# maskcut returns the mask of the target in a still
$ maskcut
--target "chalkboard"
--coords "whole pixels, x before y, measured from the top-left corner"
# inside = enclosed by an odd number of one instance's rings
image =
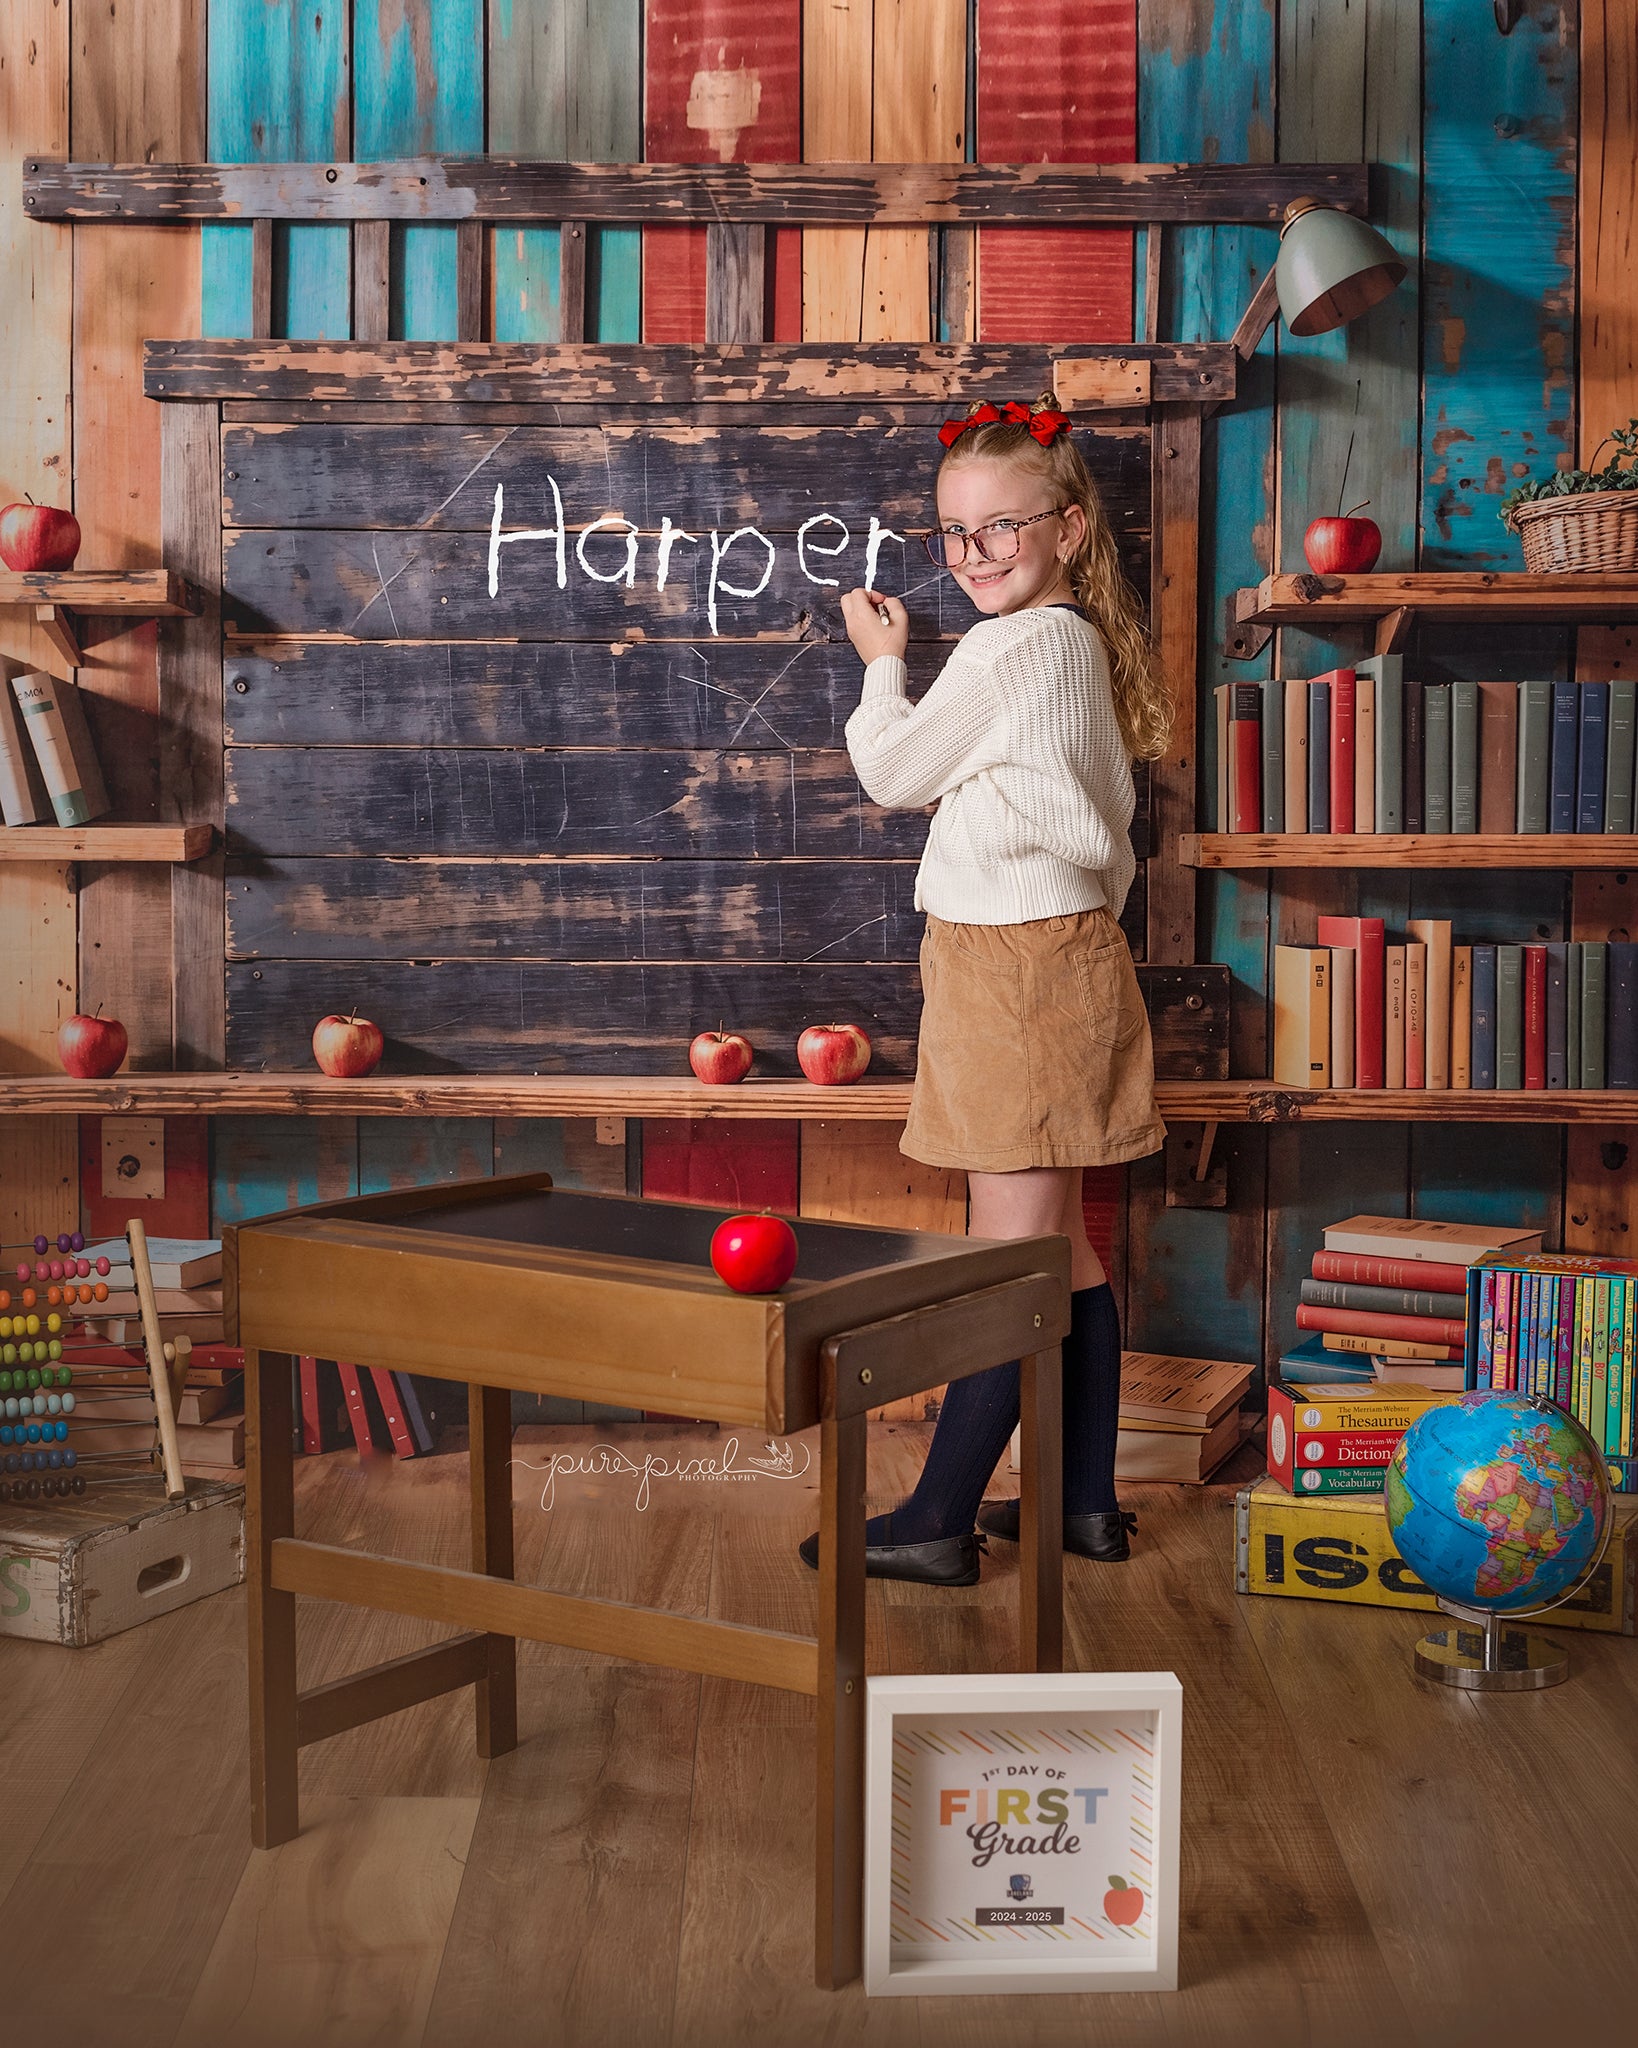
[[[388,1033],[387,1071],[684,1073],[690,1036],[723,1020],[749,1034],[766,1074],[795,1074],[794,1039],[806,1023],[847,1017],[870,1031],[878,1076],[913,1072],[922,920],[911,898],[928,818],[879,808],[860,791],[843,743],[862,673],[841,626],[838,593],[865,579],[904,596],[912,618],[911,691],[923,689],[975,615],[912,534],[930,523],[939,444],[928,425],[855,427],[804,418],[801,401],[740,426],[672,404],[643,419],[560,423],[547,403],[494,420],[473,409],[311,404],[230,408],[221,433],[222,593],[227,810],[227,1066],[300,1067],[317,1017],[356,1004]],[[1150,424],[1131,412],[1078,434],[1135,584],[1149,587]],[[1191,1076],[1217,1071],[1227,994],[1193,968],[1145,971],[1162,1069]],[[1141,959],[1145,900],[1141,867],[1123,921]],[[1140,771],[1134,851],[1148,854],[1147,773]]]

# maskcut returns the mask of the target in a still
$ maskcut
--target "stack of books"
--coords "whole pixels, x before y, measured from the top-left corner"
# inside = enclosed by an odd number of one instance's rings
[[[167,1341],[185,1335],[197,1345],[221,1345],[225,1338],[221,1285],[221,1240],[149,1238],[148,1249],[162,1336]],[[127,1240],[118,1238],[89,1247],[86,1256],[94,1262],[106,1258],[110,1267],[104,1278],[110,1294],[87,1323],[87,1332],[114,1344],[141,1345],[143,1338],[140,1310]]]
[[[1203,1482],[1238,1446],[1255,1422],[1255,1416],[1242,1417],[1240,1403],[1252,1381],[1254,1368],[1248,1364],[1209,1359],[1126,1352],[1123,1356],[1115,1476],[1124,1480],[1167,1480],[1188,1483]]]
[[[1404,678],[1402,656],[1384,655],[1308,680],[1281,679],[1219,686],[1216,692],[1218,757],[1217,830],[1236,833],[1631,833],[1634,829],[1635,681],[1422,683]]]
[[[198,1346],[191,1352],[177,1417],[177,1433],[183,1471],[192,1477],[233,1479],[244,1466],[243,1352],[235,1346]],[[142,1351],[111,1344],[75,1352],[72,1383],[82,1421],[95,1429],[82,1441],[82,1449],[108,1455],[148,1451],[157,1443],[154,1400]]]
[[[1629,1484],[1638,1422],[1638,1382],[1633,1357],[1638,1321],[1638,1261],[1563,1253],[1523,1255],[1496,1252],[1477,1261],[1469,1274],[1468,1314],[1473,1386],[1507,1389],[1543,1396],[1576,1417],[1618,1469],[1614,1476],[1622,1488]]]
[[[1291,1387],[1356,1381],[1401,1382],[1447,1392],[1465,1386],[1469,1271],[1493,1253],[1521,1260],[1541,1253],[1542,1233],[1513,1226],[1483,1226],[1410,1218],[1358,1215],[1326,1227],[1322,1249],[1313,1255],[1310,1276],[1301,1283],[1297,1327],[1311,1335],[1279,1360],[1279,1379]]]
[[[1269,1477],[1289,1493],[1324,1496],[1380,1492],[1387,1467],[1402,1436],[1428,1408],[1458,1399],[1458,1393],[1410,1383],[1395,1387],[1315,1386],[1295,1391],[1273,1384],[1268,1399],[1267,1468]]]
[[[1320,916],[1314,946],[1278,946],[1275,954],[1273,1079],[1293,1086],[1320,1087],[1535,1090],[1638,1087],[1638,944],[1630,941],[1455,945],[1451,920],[1411,919],[1403,941],[1390,944],[1381,918]]]
[[[302,1356],[298,1361],[299,1399],[302,1450],[310,1456],[353,1443],[360,1451],[383,1450],[405,1459],[421,1456],[435,1449],[448,1422],[465,1418],[465,1389],[460,1385],[418,1375]]]
[[[40,823],[75,826],[108,812],[110,803],[75,684],[41,672],[10,674],[9,668],[0,672],[0,821],[9,827]]]

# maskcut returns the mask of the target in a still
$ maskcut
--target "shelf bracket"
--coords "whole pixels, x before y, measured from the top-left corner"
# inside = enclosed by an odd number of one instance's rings
[[[35,606],[36,623],[71,668],[84,666],[84,656],[79,643],[71,615],[63,606],[44,604]]]
[[[1402,651],[1409,640],[1416,618],[1414,607],[1402,606],[1381,615],[1375,622],[1374,653],[1383,655]]]
[[[1228,1207],[1227,1159],[1213,1159],[1218,1120],[1208,1120],[1201,1127],[1199,1136],[1175,1129],[1168,1133],[1165,1152],[1166,1189],[1165,1202],[1168,1208],[1224,1208]]]
[[[1224,601],[1223,649],[1226,658],[1241,661],[1253,660],[1266,648],[1272,636],[1272,627],[1241,618],[1241,600],[1249,599],[1255,607],[1257,591],[1253,589],[1229,592]]]

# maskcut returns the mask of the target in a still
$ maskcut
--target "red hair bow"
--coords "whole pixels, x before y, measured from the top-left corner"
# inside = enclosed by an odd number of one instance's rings
[[[1017,401],[1008,401],[1000,409],[986,402],[963,418],[946,421],[939,430],[940,443],[948,450],[967,428],[996,422],[1024,425],[1040,445],[1047,446],[1060,431],[1069,429],[1071,422],[1067,415],[1049,408],[1034,411]]]

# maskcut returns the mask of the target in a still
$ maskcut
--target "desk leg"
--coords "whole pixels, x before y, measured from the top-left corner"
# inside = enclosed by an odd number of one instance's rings
[[[472,1517],[472,1569],[487,1575],[509,1579],[514,1575],[513,1520],[510,1472],[511,1421],[509,1389],[469,1385],[469,1456]],[[516,1648],[512,1637],[490,1633],[487,1637],[487,1676],[477,1682],[476,1694],[476,1737],[478,1754],[485,1759],[503,1755],[516,1748]]]
[[[1062,1566],[1062,1350],[1056,1346],[1024,1358],[1021,1369],[1020,1670],[1062,1671],[1063,1665]]]
[[[285,1353],[245,1350],[247,1439],[246,1512],[246,1571],[249,1648],[250,1763],[252,1840],[258,1848],[272,1848],[299,1833],[295,1595],[274,1589],[271,1580],[272,1546],[278,1539],[293,1537],[292,1394],[293,1358]]]
[[[826,1417],[821,1422],[821,1481],[819,1655],[817,1714],[815,1977],[819,1988],[831,1989],[856,1980],[861,1970],[863,1901],[865,1541],[866,1416],[863,1412],[842,1418]]]

